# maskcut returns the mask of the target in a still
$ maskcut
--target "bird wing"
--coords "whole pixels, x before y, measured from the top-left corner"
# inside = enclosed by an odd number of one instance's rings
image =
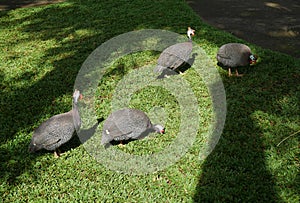
[[[146,114],[143,112],[139,110],[133,109],[125,109],[123,110],[117,111],[111,114],[106,120],[103,126],[103,130],[102,143],[106,143],[111,141],[114,140],[118,140],[116,141],[123,140],[134,139],[140,135],[141,133],[147,129],[148,122],[150,121]]]
[[[61,144],[65,143],[69,138],[66,138],[66,136],[62,136],[62,132],[61,128],[51,128],[46,130],[45,133],[47,133],[47,136],[43,136],[42,140],[40,140],[40,142],[44,147],[48,147],[56,144],[60,142],[62,142]],[[64,128],[64,131],[68,133],[65,134],[73,134],[73,126],[66,126],[66,128]]]
[[[36,129],[34,134],[35,138],[36,143],[45,146],[49,146],[57,143],[61,141],[62,141],[62,144],[70,138],[65,135],[70,135],[72,136],[74,132],[74,127],[73,122],[64,122],[66,117],[62,116],[61,117],[62,114],[55,116],[52,117],[44,122]],[[35,136],[36,133],[37,136]],[[71,119],[73,118],[68,118]]]
[[[224,59],[231,59],[231,57],[229,55],[222,51],[223,52],[219,52],[218,51],[217,56]]]
[[[132,134],[133,131],[131,131],[125,134],[122,134],[118,136],[114,136],[114,140],[118,141],[131,139],[132,137],[129,135]]]
[[[47,147],[58,143],[62,140],[60,138],[56,137],[53,136],[51,139],[45,139],[42,145],[45,147]]]
[[[104,134],[106,138],[104,139],[108,139],[109,137],[109,141],[114,140],[121,140],[121,139],[125,140],[131,138],[127,135],[130,135],[132,132],[132,130],[124,128],[122,124],[125,121],[121,119],[125,118],[122,115],[118,117],[114,115],[112,115],[112,116],[108,118],[104,124],[103,129],[103,134]]]
[[[46,147],[48,147],[57,143],[60,142],[61,138],[56,134],[58,133],[56,129],[52,129],[46,128],[46,130],[45,130],[41,133],[35,134],[37,135],[36,137],[34,133],[34,142],[37,146],[38,145],[43,148]],[[37,130],[36,132],[38,132]]]
[[[164,52],[164,53],[158,60],[158,64],[159,64],[163,67],[172,68],[170,69],[175,69],[185,62],[185,61],[184,57],[177,55],[179,54],[174,53]]]
[[[218,51],[217,56],[218,65],[220,65],[222,67],[231,67],[235,66],[234,61],[231,54],[226,51],[226,49],[224,49],[221,47],[222,48]]]
[[[191,53],[192,49],[192,43],[188,42],[184,42],[182,43],[178,43],[174,45],[170,46],[163,51],[160,56],[158,60],[158,65],[160,65],[164,67],[169,67],[167,68],[175,69],[185,62],[187,62]]]
[[[154,70],[154,72],[161,72],[167,69],[168,68],[161,65],[157,65]]]
[[[108,127],[110,128],[104,128],[103,131],[106,135],[110,136],[114,139],[118,137],[122,137],[123,135],[127,135],[133,132],[131,131],[127,132],[118,128],[117,125],[113,125],[113,126]]]

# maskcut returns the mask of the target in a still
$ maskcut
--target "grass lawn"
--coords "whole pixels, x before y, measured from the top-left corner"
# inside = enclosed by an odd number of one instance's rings
[[[246,70],[246,74],[243,78],[227,77],[227,72],[216,66],[215,55],[220,45],[230,42],[238,42],[247,43],[229,34],[204,24],[184,1],[177,0],[153,1],[144,0],[124,1],[68,0],[58,4],[0,12],[0,87],[1,91],[0,106],[0,194],[3,202],[41,202],[52,201],[68,202],[77,200],[83,202],[93,201],[102,202],[299,202],[300,185],[299,170],[299,134],[294,135],[277,146],[284,138],[300,130],[300,60],[287,55],[260,48],[252,44],[248,44],[260,57],[257,65]],[[222,78],[226,93],[227,112],[226,121],[222,135],[215,149],[205,160],[199,161],[200,147],[204,143],[203,133],[208,131],[213,112],[211,98],[205,84],[192,68],[183,76],[189,83],[197,99],[201,116],[199,132],[193,145],[183,157],[174,164],[158,172],[141,175],[130,175],[116,172],[108,169],[89,154],[77,137],[60,149],[66,153],[56,160],[51,152],[43,151],[36,154],[28,154],[28,147],[33,131],[39,124],[53,115],[70,110],[73,88],[77,74],[86,58],[100,45],[111,38],[130,31],[145,29],[164,29],[184,35],[187,25],[196,29],[195,43],[202,47],[214,63]],[[122,148],[114,146],[125,152],[136,154],[154,153],[174,142],[174,134],[178,133],[180,122],[180,111],[174,96],[167,91],[158,87],[151,87],[138,92],[131,97],[130,106],[150,113],[153,106],[162,106],[166,111],[166,134],[131,143]],[[105,118],[111,113],[110,103],[112,98],[112,92],[124,75],[147,64],[154,64],[159,56],[158,52],[145,51],[134,53],[114,61],[98,87],[96,94],[95,111],[98,116]],[[103,123],[99,125],[100,131]]]

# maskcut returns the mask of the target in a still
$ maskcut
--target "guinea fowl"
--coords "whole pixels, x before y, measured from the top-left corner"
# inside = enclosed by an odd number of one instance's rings
[[[59,156],[57,149],[63,144],[69,141],[73,136],[75,130],[79,130],[81,125],[81,121],[77,106],[78,100],[82,98],[80,91],[75,89],[73,96],[73,109],[68,112],[56,115],[45,121],[34,131],[29,148],[29,152],[35,152],[41,149],[45,149],[50,151],[54,151],[55,158]]]
[[[192,37],[194,34],[195,30],[194,30],[189,27],[188,26],[187,34],[188,38],[188,42],[178,43],[168,47],[161,53],[159,59],[158,57],[157,65],[154,71],[157,72],[162,72],[163,77],[164,76],[169,72],[173,72],[171,70],[175,71],[177,69],[183,65],[184,64],[188,62],[193,46],[192,41]]]
[[[110,114],[103,124],[102,138],[101,143],[106,148],[110,146],[110,141],[118,141],[131,140],[142,139],[152,132],[156,132],[162,134],[164,133],[164,128],[160,125],[153,125],[147,115],[142,111],[135,109],[126,108],[124,109],[118,110]]]
[[[237,68],[243,66],[247,66],[252,64],[256,64],[257,56],[252,54],[251,49],[246,45],[238,43],[229,43],[221,46],[218,52],[216,57],[218,62],[218,65],[228,68],[229,76],[232,76],[231,69],[231,68],[235,68],[236,76],[241,76],[243,75],[239,74]]]

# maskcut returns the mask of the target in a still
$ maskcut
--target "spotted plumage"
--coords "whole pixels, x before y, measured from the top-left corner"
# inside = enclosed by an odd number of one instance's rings
[[[114,140],[117,141],[128,140],[141,139],[147,136],[150,132],[164,133],[164,128],[160,125],[153,125],[147,115],[142,111],[135,109],[126,108],[124,109],[118,110],[110,114],[104,123],[102,133],[102,138],[101,143],[106,147],[110,147],[110,142]]]

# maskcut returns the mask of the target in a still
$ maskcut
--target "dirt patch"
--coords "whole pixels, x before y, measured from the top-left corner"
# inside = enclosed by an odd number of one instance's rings
[[[191,0],[187,2],[200,17],[206,22],[211,25],[231,33],[236,36],[247,41],[258,45],[262,47],[286,53],[300,59],[300,1],[296,0],[276,0],[264,1],[250,0],[246,1],[234,0]]]

